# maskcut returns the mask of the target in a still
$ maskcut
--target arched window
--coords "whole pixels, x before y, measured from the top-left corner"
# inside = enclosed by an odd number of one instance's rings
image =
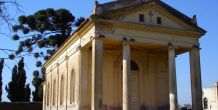
[[[135,61],[131,60],[130,63],[131,71],[139,71],[139,67]],[[123,69],[123,65],[122,64],[121,69]]]
[[[75,71],[73,68],[71,71],[70,84],[70,101],[71,105],[75,100],[74,101],[75,97],[74,94],[75,96]]]
[[[49,98],[50,92],[50,84],[48,82],[47,87],[47,106],[49,106],[49,100],[50,96]]]
[[[134,71],[139,71],[139,67],[138,67],[137,63],[132,60],[131,61],[131,70]]]
[[[60,105],[63,105],[64,97],[64,76],[62,74],[60,84]]]
[[[53,85],[53,105],[57,104],[56,103],[56,95],[57,97],[56,92],[56,80],[54,80]]]
[[[204,105],[204,109],[208,109],[208,100],[209,99],[205,98],[203,100]]]

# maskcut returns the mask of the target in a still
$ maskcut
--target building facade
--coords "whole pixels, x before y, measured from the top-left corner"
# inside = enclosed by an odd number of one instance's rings
[[[44,91],[43,110],[178,110],[176,75],[176,56],[184,53],[189,52],[190,56],[190,60],[192,88],[193,110],[203,110],[202,105],[202,94],[201,79],[199,39],[207,32],[197,25],[196,16],[190,18],[170,6],[159,0],[118,0],[108,3],[100,4],[96,1],[92,14],[54,54],[44,65],[46,69],[46,80],[44,86]]]
[[[203,90],[203,106],[204,110],[218,110],[218,81],[213,87],[205,88]]]

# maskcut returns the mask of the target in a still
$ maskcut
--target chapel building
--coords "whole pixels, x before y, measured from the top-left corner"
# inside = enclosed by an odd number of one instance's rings
[[[202,89],[201,80],[200,57],[200,46],[199,39],[207,32],[198,26],[196,16],[190,18],[170,6],[159,0],[117,0],[111,2],[100,4],[96,1],[92,14],[53,55],[44,65],[46,69],[46,80],[44,84],[43,110],[178,110],[177,86],[176,79],[176,56],[188,52],[190,56],[190,70],[191,78],[192,100],[193,110],[203,110],[202,103]]]

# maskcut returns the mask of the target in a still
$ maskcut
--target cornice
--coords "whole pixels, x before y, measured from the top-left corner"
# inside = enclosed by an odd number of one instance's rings
[[[170,34],[188,36],[193,37],[197,37],[199,38],[205,34],[203,33],[202,33],[194,31],[186,30],[178,29],[174,28],[164,27],[152,25],[140,24],[141,23],[127,22],[120,21],[114,20],[112,20],[100,18],[98,20],[97,18],[95,22],[100,23],[106,23],[113,24],[113,26],[121,27],[129,29],[132,29],[141,30],[155,32]]]

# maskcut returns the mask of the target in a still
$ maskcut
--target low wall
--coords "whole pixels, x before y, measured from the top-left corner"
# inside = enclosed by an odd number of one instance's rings
[[[32,103],[34,102],[28,103],[13,103],[7,102],[4,102],[0,103],[0,110],[42,110],[42,103]]]

